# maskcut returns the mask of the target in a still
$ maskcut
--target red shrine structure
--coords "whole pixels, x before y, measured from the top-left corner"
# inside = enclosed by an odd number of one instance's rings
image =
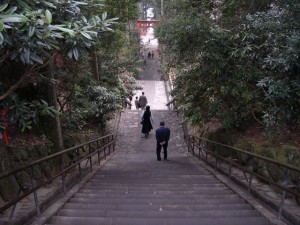
[[[148,27],[149,28],[154,28],[157,23],[158,25],[159,21],[160,20],[138,20],[137,23],[137,25],[141,35],[146,35]]]

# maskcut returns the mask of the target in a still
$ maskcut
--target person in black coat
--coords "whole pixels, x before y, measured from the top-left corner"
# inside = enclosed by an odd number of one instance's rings
[[[163,151],[164,156],[164,160],[167,160],[167,153],[168,143],[170,136],[170,129],[165,127],[164,128],[165,124],[164,121],[161,121],[160,124],[160,129],[159,127],[156,131],[157,149],[156,147],[157,160],[160,161],[161,161],[161,148],[163,148],[164,152]]]
[[[142,133],[145,134],[145,137],[148,137],[149,133],[153,128],[152,124],[153,122],[153,118],[150,110],[150,106],[146,106],[146,110],[144,111],[143,112],[141,116],[141,121],[142,121],[141,123],[143,124],[142,129]]]

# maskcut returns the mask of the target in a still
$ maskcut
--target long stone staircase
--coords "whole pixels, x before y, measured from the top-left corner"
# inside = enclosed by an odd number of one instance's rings
[[[115,153],[88,183],[66,203],[62,209],[51,220],[48,224],[91,225],[261,225],[272,224],[259,212],[202,166],[191,155],[187,154],[187,149],[183,137],[182,127],[176,113],[172,111],[152,111],[155,120],[154,129],[158,128],[159,121],[164,120],[166,124],[171,130],[171,137],[168,150],[168,161],[157,161],[155,153],[155,136],[153,130],[147,139],[141,133],[141,128],[139,116],[141,111],[123,111],[118,134],[118,140]]]

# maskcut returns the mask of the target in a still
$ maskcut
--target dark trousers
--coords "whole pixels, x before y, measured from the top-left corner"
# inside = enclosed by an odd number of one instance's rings
[[[159,141],[158,143],[157,141],[156,155],[157,153],[157,160],[161,160],[161,148],[163,148],[164,152],[163,151],[164,157],[165,161],[167,158],[167,151],[168,143],[167,141],[164,145],[160,145]]]

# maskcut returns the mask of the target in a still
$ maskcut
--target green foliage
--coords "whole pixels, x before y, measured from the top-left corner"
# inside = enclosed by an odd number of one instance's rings
[[[38,125],[39,122],[41,117],[48,117],[46,116],[54,117],[61,114],[51,106],[47,105],[49,104],[43,100],[34,100],[30,102],[22,100],[21,101],[16,97],[18,96],[14,96],[11,101],[12,101],[12,103],[9,109],[9,126],[13,125],[17,125],[21,130],[23,132],[26,130],[31,130],[33,125]]]
[[[59,74],[74,73],[75,70],[69,71],[66,67],[67,57],[71,58],[70,63],[74,60],[78,61],[90,53],[93,48],[100,43],[102,34],[113,31],[112,26],[116,24],[117,18],[111,18],[105,10],[102,0],[68,1],[61,0],[37,1],[19,1],[3,0],[0,6],[0,59],[1,71],[5,76],[1,76],[1,99],[8,98],[14,92],[19,94],[23,91],[14,91],[20,87],[25,87],[29,90],[28,84],[32,83],[34,86],[26,96],[20,96],[24,100],[18,103],[10,104],[12,109],[16,110],[13,116],[13,121],[20,126],[21,130],[31,129],[33,125],[39,122],[37,115],[42,116],[53,116],[54,111],[44,100],[38,100],[29,102],[25,99],[34,99],[43,98],[41,96],[31,96],[38,93],[39,85],[45,87],[41,82],[53,82],[53,78],[48,78],[48,73]],[[81,118],[90,118],[94,111],[87,115],[84,110],[76,107],[75,113],[82,112]],[[74,90],[66,88],[61,92],[62,96],[68,95],[70,98],[74,94]],[[73,102],[69,99],[64,99],[64,96],[59,98],[66,100],[61,107],[72,106]],[[64,79],[66,76],[61,77],[57,76],[57,83],[62,84],[60,78]],[[53,97],[46,96],[42,96],[50,100]],[[76,83],[72,83],[71,87],[76,86]],[[46,90],[42,93],[49,95]]]
[[[197,125],[217,118],[227,129],[238,127],[252,120],[262,120],[271,131],[275,127],[282,129],[286,125],[299,123],[299,89],[300,81],[298,77],[299,69],[299,26],[295,24],[295,19],[299,18],[299,4],[292,0],[288,3],[280,0],[277,5],[267,0],[263,1],[243,1],[227,0],[223,2],[202,1],[196,4],[191,1],[166,1],[166,9],[165,17],[156,30],[159,41],[165,46],[164,57],[164,63],[167,67],[166,72],[175,68],[177,72],[173,94],[178,106],[192,123]],[[290,8],[292,4],[295,9]]]
[[[229,16],[236,16],[236,15],[252,13],[257,11],[261,11],[269,7],[270,4],[274,2],[275,1],[269,0],[224,0],[223,4],[221,5],[222,9],[222,11],[228,15]]]
[[[59,95],[61,109],[64,113],[62,116],[62,125],[64,130],[77,130],[75,131],[81,130],[85,127],[90,125],[101,124],[104,128],[105,123],[110,116],[112,112],[121,108],[121,91],[119,90],[117,85],[108,84],[103,82],[101,85],[93,78],[92,69],[85,66],[90,59],[86,57],[82,64],[69,63],[68,68],[71,71],[76,71],[75,74],[68,73],[66,74],[62,74],[60,78]],[[118,80],[118,74],[112,80]]]
[[[118,17],[120,22],[125,24],[129,21],[132,20],[136,20],[138,17],[137,2],[139,1],[135,0],[126,0],[122,1],[108,0],[104,0],[104,10],[110,12],[110,13],[112,16],[113,17]]]
[[[97,47],[97,58],[101,85],[109,89],[114,90],[118,90],[120,97],[124,98],[129,96],[129,95],[137,90],[142,88],[138,86],[135,78],[139,72],[140,58],[140,49],[139,40],[132,39],[127,34],[118,30],[113,33],[106,33],[103,37],[102,41]]]
[[[116,2],[118,1],[103,1],[103,7],[100,9],[88,7],[84,9],[84,12],[95,13],[101,13],[108,11],[110,15],[115,16],[119,18],[118,23],[115,27],[114,32],[106,32],[101,34],[101,40],[97,44],[93,46],[94,54],[82,58],[83,62],[74,64],[69,62],[67,71],[61,78],[60,95],[62,109],[65,113],[62,118],[64,130],[79,130],[91,124],[101,124],[103,127],[110,114],[116,110],[121,108],[122,98],[138,88],[134,77],[138,71],[137,65],[138,65],[139,40],[132,38],[135,31],[131,30],[127,32],[129,19],[135,19],[136,13],[136,1]]]
[[[142,86],[141,88],[137,83],[136,80],[133,76],[133,73],[129,73],[129,72],[125,70],[121,72],[119,76],[120,78],[120,87],[123,92],[125,96],[126,97],[133,96],[133,93],[137,90],[142,90]]]
[[[94,86],[91,82],[87,86],[83,85],[82,87],[77,86],[75,89],[75,94],[72,100],[72,108],[67,111],[63,116],[63,125],[64,129],[69,130],[67,129],[79,130],[88,124],[99,123],[104,125],[110,113],[113,112],[121,107],[121,103],[119,95],[112,91],[110,91],[104,87],[98,86]]]
[[[288,124],[294,124],[299,123],[299,117],[300,107],[298,99],[299,97],[299,89],[300,81],[297,74],[299,71],[299,52],[300,34],[298,30],[291,26],[287,17],[292,16],[286,10],[275,5],[273,5],[266,11],[247,16],[247,32],[251,31],[254,37],[252,40],[248,40],[248,46],[251,46],[250,56],[255,57],[257,61],[256,63],[263,69],[264,75],[258,82],[257,84],[264,92],[267,105],[263,118],[268,127],[277,127],[281,129]]]
[[[120,108],[120,98],[117,94],[112,92],[108,90],[104,87],[98,86],[93,86],[92,88],[91,86],[87,92],[89,96],[90,101],[94,101],[98,107],[95,115],[96,117],[100,117],[105,115],[116,110],[116,109]]]
[[[91,47],[100,40],[98,33],[105,31],[111,31],[111,26],[117,18],[107,19],[107,12],[103,12],[101,16],[95,15],[85,15],[79,10],[87,5],[98,7],[90,1],[81,2],[73,1],[61,1],[34,3],[27,4],[22,1],[18,1],[14,2],[10,1],[0,6],[0,28],[0,51],[4,49],[9,49],[11,53],[11,59],[19,59],[24,64],[32,64],[34,63],[43,64],[45,57],[49,59],[49,50],[61,50],[71,58],[78,60],[80,56],[86,54]]]
[[[237,125],[251,115],[252,109],[255,109],[254,100],[258,95],[252,92],[257,89],[254,82],[250,86],[248,81],[253,77],[247,68],[234,68],[234,65],[242,61],[239,53],[232,53],[235,44],[229,31],[214,27],[206,18],[196,18],[183,21],[175,21],[178,32],[175,27],[174,33],[168,33],[167,26],[159,28],[158,35],[161,30],[165,30],[164,33],[167,33],[162,41],[166,41],[169,45],[173,46],[171,50],[172,66],[174,66],[174,61],[177,62],[177,67],[180,71],[175,81],[175,88],[173,93],[180,108],[189,119],[196,125],[214,118],[219,118],[225,127],[229,128]]]

